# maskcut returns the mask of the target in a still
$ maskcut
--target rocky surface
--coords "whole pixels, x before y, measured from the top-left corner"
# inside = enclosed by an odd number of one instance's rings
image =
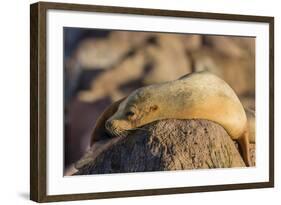
[[[128,94],[121,89],[128,84],[138,81],[137,85],[131,86],[130,91],[142,86],[174,80],[188,73],[198,71],[207,70],[217,75],[226,81],[234,90],[239,96],[246,95],[254,95],[255,85],[255,39],[244,37],[210,36],[193,35],[135,32],[124,32],[114,31],[106,38],[98,39],[87,39],[82,41],[76,52],[74,61],[70,67],[79,67],[83,70],[104,70],[92,82],[89,88],[79,93],[78,98],[84,102],[93,102],[107,96],[114,101],[127,95]]]
[[[113,138],[110,146],[99,147],[99,154],[92,153],[98,153],[91,149],[81,160],[76,163],[76,167],[79,169],[76,175],[111,173],[142,172],[151,171],[183,170],[194,169],[226,168],[237,167],[244,167],[245,165],[238,150],[236,143],[232,141],[230,137],[223,128],[219,125],[210,121],[204,120],[163,120],[144,126],[142,129],[135,132],[122,139]],[[251,146],[251,155],[252,163],[255,164],[254,160],[255,148],[253,143]]]

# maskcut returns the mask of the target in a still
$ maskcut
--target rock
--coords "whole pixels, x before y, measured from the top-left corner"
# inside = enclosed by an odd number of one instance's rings
[[[157,39],[157,46],[147,46],[147,56],[153,64],[152,68],[144,77],[143,84],[146,85],[165,82],[175,80],[184,75],[191,72],[191,64],[190,60],[187,56],[185,51],[186,47],[184,43],[183,35],[175,34],[158,34],[156,39]],[[191,37],[191,41],[193,40]],[[194,35],[189,35],[192,36]]]
[[[195,51],[190,54],[193,61],[193,70],[198,72],[199,71],[207,70],[222,78],[224,80],[231,86],[238,95],[245,95],[247,94],[254,95],[255,89],[255,58],[251,58],[246,56],[243,58],[237,58],[226,56],[222,54],[216,50],[212,48],[206,48],[208,47]]]
[[[109,38],[96,39],[92,38],[86,39],[82,42],[80,44],[76,51],[75,57],[81,68],[86,69],[107,69],[115,65],[126,55],[132,50],[139,46],[142,46],[145,42],[152,34],[145,32],[130,32],[118,31],[114,31],[110,33]]]
[[[147,63],[143,49],[139,49],[129,58],[123,61],[106,72],[103,72],[92,81],[90,89],[84,91],[80,91],[78,97],[80,101],[87,102],[93,102],[108,96],[114,101],[124,97],[126,95],[118,88],[123,84],[133,81],[135,81],[143,75],[145,65]]]
[[[154,39],[155,43],[149,43],[142,47],[136,48],[132,54],[123,59],[117,64],[94,79],[89,90],[81,91],[78,96],[79,99],[84,102],[92,102],[108,96],[114,101],[126,96],[132,91],[142,86],[174,80],[175,80],[184,75],[191,72],[191,64],[190,60],[186,55],[185,51],[187,42],[190,42],[190,48],[197,46],[191,43],[191,41],[196,41],[196,35],[189,35],[184,38],[184,35],[160,34],[156,35]],[[138,81],[139,79],[140,85],[132,87],[127,93],[122,92],[122,87],[127,84]],[[184,40],[186,44],[183,44]]]
[[[185,48],[185,50],[190,52],[191,51],[200,49],[202,45],[203,41],[202,35],[196,34],[178,34],[182,40],[182,42]]]
[[[76,167],[78,171],[75,175],[111,173],[144,172],[151,171],[185,170],[192,169],[227,168],[234,167],[244,167],[245,165],[238,150],[228,134],[221,126],[213,122],[205,120],[177,120],[169,119],[155,122],[147,125],[123,138],[112,138],[112,143],[105,146],[100,146],[98,152],[90,150],[81,160],[76,163]],[[254,160],[254,156],[250,157]]]
[[[247,58],[250,56],[254,56],[255,54],[255,38],[251,37],[240,37],[220,36],[205,36],[204,38],[205,42],[213,48],[218,52],[227,57],[236,58]]]
[[[245,109],[248,109],[255,110],[255,95],[248,95],[244,96],[239,96],[239,98],[241,102]]]

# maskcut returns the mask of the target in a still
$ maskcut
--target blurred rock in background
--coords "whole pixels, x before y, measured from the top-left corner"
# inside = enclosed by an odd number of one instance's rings
[[[255,110],[255,38],[249,37],[221,36],[144,32],[112,31],[96,29],[64,28],[64,45],[65,115],[65,167],[78,160],[83,154],[89,144],[90,133],[100,113],[112,102],[128,95],[137,88],[148,85],[177,79],[185,74],[197,71],[207,70],[217,75],[226,81],[238,95],[245,108]]]

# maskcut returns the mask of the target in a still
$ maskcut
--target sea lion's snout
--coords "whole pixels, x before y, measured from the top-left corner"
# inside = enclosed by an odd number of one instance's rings
[[[112,136],[116,136],[115,135],[114,131],[115,129],[113,125],[113,120],[108,120],[107,122],[106,120],[105,126],[107,133]]]
[[[127,131],[129,128],[126,122],[125,122],[121,120],[118,120],[110,119],[106,121],[105,126],[106,130],[108,134],[114,137],[115,136],[122,136],[126,135]]]

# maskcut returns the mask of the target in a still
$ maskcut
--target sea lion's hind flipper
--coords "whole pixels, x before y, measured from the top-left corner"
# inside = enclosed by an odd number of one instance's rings
[[[249,108],[245,108],[245,111],[247,118],[249,130],[249,142],[251,143],[255,143],[256,129],[256,123],[255,125],[256,120],[254,119],[256,119],[255,110]]]
[[[247,129],[238,140],[237,139],[240,148],[243,160],[245,163],[247,167],[253,166],[251,164],[250,158],[249,143],[249,129]]]
[[[90,146],[91,146],[96,142],[103,139],[104,136],[108,136],[107,135],[105,127],[105,122],[117,111],[120,104],[125,98],[121,98],[123,99],[117,101],[113,103],[103,111],[103,112],[99,117],[95,125],[92,133],[91,136]]]

